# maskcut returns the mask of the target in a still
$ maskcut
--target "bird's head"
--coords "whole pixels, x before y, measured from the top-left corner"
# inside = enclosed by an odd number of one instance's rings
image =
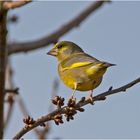
[[[52,49],[46,54],[51,55],[57,57],[59,61],[61,61],[67,58],[73,54],[78,53],[84,52],[79,46],[72,42],[68,41],[62,41],[57,43],[56,43],[53,48],[54,49]]]

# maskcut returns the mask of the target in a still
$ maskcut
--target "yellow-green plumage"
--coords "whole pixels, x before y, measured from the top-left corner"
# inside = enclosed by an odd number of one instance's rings
[[[112,64],[105,62],[100,61],[93,57],[87,54],[77,45],[72,42],[67,41],[63,41],[58,43],[54,46],[54,47],[48,54],[52,55],[57,57],[59,62],[58,67],[58,71],[61,79],[64,83],[66,85],[72,89],[81,91],[85,91],[92,90],[99,86],[102,80],[102,78],[104,74],[109,66],[113,66],[115,64]]]

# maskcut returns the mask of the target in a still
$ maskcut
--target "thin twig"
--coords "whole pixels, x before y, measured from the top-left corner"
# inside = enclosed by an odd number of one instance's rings
[[[5,1],[3,5],[3,7],[6,11],[7,10],[18,8],[27,4],[32,1],[30,0],[19,0],[17,1]]]
[[[68,22],[64,24],[55,31],[51,33],[51,34],[41,38],[37,40],[27,42],[23,42],[19,43],[17,42],[13,43],[15,42],[9,44],[9,49],[8,54],[21,53],[25,52],[24,53],[38,49],[45,47],[48,45],[53,44],[51,43],[56,43],[60,37],[72,30],[74,27],[78,27],[90,14],[95,12],[98,9],[106,2],[109,2],[107,1],[96,1],[98,2],[93,2],[93,4],[91,4],[79,14],[74,18]]]
[[[4,131],[6,129],[10,121],[10,119],[12,115],[14,107],[14,102],[15,102],[14,98],[15,94],[12,94],[10,93],[7,98],[6,101],[7,104],[8,102],[7,112],[5,117],[4,126]]]
[[[18,88],[14,88],[13,75],[13,71],[11,65],[9,58],[7,61],[6,74],[6,83],[9,88],[10,89],[5,90],[6,93],[8,93],[8,95],[6,94],[4,95],[8,97],[7,98],[6,100],[8,104],[8,107],[7,112],[5,116],[4,129],[6,129],[10,121],[11,115],[12,117],[13,109],[15,100],[14,98],[16,94],[17,96],[18,92]]]
[[[52,112],[47,115],[41,117],[35,121],[35,123],[27,127],[23,127],[13,138],[14,139],[18,139],[20,138],[25,134],[30,131],[34,128],[45,122],[47,122],[51,120],[52,120],[53,117],[59,114],[64,114],[68,113],[66,111],[67,106],[62,107],[64,108],[59,108]],[[96,101],[100,101],[106,98],[107,96],[121,92],[125,92],[128,88],[130,88],[136,84],[140,82],[140,77],[135,80],[125,85],[115,89],[109,90],[98,95],[94,97],[93,98],[94,103]],[[79,108],[86,105],[91,103],[91,99],[88,99],[84,100],[84,102],[80,102],[80,101],[77,103],[75,107],[78,109]]]
[[[6,88],[5,93],[8,93],[19,94],[18,90],[20,89],[18,88],[14,88],[16,89],[7,89]]]

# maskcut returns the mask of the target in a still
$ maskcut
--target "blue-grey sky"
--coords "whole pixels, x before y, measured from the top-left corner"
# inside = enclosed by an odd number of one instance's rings
[[[102,83],[94,92],[95,95],[107,90],[111,86],[118,87],[131,81],[140,76],[140,30],[140,2],[119,2],[116,1],[109,4],[106,4],[95,13],[89,16],[87,20],[82,23],[79,27],[74,29],[64,36],[59,39],[62,40],[67,40],[75,42],[80,46],[88,53],[101,60],[102,60],[117,64],[117,66],[109,69],[105,75]],[[140,127],[139,123],[140,115],[140,85],[136,85],[130,89],[125,93],[121,93],[108,97],[104,102],[98,102],[93,106],[89,105],[84,107],[86,112],[82,113],[78,113],[75,117],[74,121],[64,123],[63,125],[57,126],[52,122],[51,125],[51,131],[48,138],[60,137],[61,138],[136,138],[140,138]],[[11,59],[14,70],[14,81],[16,86],[20,88],[20,93],[24,100],[28,109],[34,118],[37,118],[48,113],[48,107],[51,101],[51,89],[52,83],[55,77],[59,78],[57,72],[57,62],[55,58],[47,55],[45,53],[51,49],[52,45],[50,47],[42,49],[26,54],[13,55]],[[19,16],[19,21],[17,24],[9,26],[9,41],[26,41],[36,39],[50,33],[66,22],[71,19],[92,2],[85,1],[71,2],[54,2],[33,2],[23,7],[9,12],[9,15],[16,14]],[[5,135],[5,138],[11,138],[23,125],[22,119],[23,117],[21,112],[16,104],[10,124]],[[61,82],[60,83],[58,94],[66,98],[70,97],[72,90],[67,87]],[[78,99],[83,96],[87,96],[88,92],[76,92],[76,96]],[[26,138],[36,138],[33,132],[30,132],[23,137]]]

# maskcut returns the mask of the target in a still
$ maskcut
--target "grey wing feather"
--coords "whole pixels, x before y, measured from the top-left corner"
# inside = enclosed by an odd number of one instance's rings
[[[67,59],[60,63],[64,66],[62,67],[66,67],[72,65],[74,63],[83,62],[87,61],[88,62],[96,63],[94,64],[101,62],[99,60],[87,54],[83,53],[80,53],[76,54],[75,56],[75,54],[71,56],[71,57]]]

